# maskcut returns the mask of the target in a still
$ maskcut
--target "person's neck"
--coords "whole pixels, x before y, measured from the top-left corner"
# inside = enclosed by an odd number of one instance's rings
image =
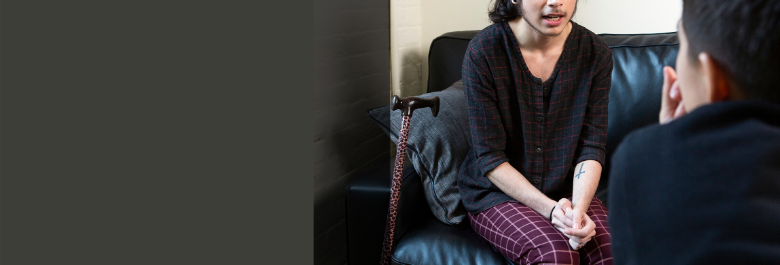
[[[533,28],[525,19],[519,17],[514,20],[508,22],[518,42],[521,49],[537,52],[547,53],[545,52],[562,48],[568,36],[572,29],[573,25],[571,22],[567,23],[562,33],[555,36],[551,36],[545,35]]]

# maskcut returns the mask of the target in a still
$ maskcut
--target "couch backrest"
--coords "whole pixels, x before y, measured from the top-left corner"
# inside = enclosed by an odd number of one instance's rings
[[[662,77],[662,67],[666,65],[674,67],[679,43],[676,33],[660,33],[658,34],[600,34],[601,38],[609,45],[612,51],[613,59],[612,88],[610,92],[607,152],[607,162],[611,161],[611,154],[626,134],[634,130],[647,125],[657,123],[660,106]],[[434,39],[431,45],[429,55],[429,69],[428,92],[439,91],[446,88],[453,83],[461,78],[461,64],[469,42],[479,31],[459,31],[444,34]],[[603,180],[608,176],[609,165],[604,169]],[[600,182],[606,185],[606,180]]]

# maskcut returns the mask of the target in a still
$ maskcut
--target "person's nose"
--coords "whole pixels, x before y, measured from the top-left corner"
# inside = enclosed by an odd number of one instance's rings
[[[557,8],[559,7],[563,4],[561,0],[548,0],[546,4],[552,8]]]

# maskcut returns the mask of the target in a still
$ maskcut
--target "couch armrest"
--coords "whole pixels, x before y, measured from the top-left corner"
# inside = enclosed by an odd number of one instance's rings
[[[367,172],[352,179],[346,188],[346,214],[348,257],[349,264],[377,264],[380,258],[385,226],[389,204],[390,190],[394,158],[380,163]],[[426,214],[432,215],[426,201],[420,177],[414,170],[408,159],[404,165],[396,226],[394,237],[394,244],[400,241],[401,237],[408,231],[409,227]]]

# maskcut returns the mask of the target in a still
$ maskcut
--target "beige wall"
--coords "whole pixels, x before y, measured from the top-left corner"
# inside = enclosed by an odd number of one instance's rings
[[[427,82],[427,61],[428,51],[431,41],[441,34],[452,31],[469,30],[480,30],[490,24],[487,14],[489,0],[391,0],[391,53],[392,73],[392,95],[408,96],[421,94],[425,91]]]
[[[391,64],[391,85],[392,95],[399,95],[403,97],[420,94],[422,90],[422,41],[421,35],[422,31],[421,12],[422,0],[390,0]]]
[[[490,25],[491,23],[488,17],[488,10],[491,0],[422,0],[422,46],[424,47],[422,51],[422,87],[420,92],[427,91],[428,65],[428,58],[429,48],[432,40],[444,33],[453,31],[474,30],[480,30]]]
[[[576,22],[586,27],[597,34],[606,33],[626,34],[633,33],[650,33],[675,32],[677,23],[681,16],[682,8],[682,0],[586,0],[579,3],[577,13],[573,19]]]
[[[392,95],[410,96],[423,93],[426,89],[428,68],[427,63],[428,49],[432,40],[443,33],[464,30],[480,30],[490,24],[487,14],[488,7],[492,0],[391,0],[391,35]],[[674,32],[682,11],[681,0],[580,0],[578,11],[573,20],[597,33],[645,33]]]

